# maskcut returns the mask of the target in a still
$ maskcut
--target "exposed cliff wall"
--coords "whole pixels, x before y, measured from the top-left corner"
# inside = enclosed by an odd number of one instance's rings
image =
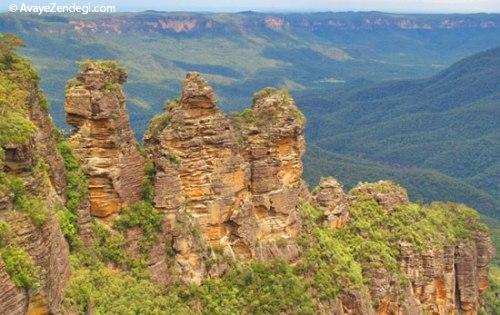
[[[67,114],[67,122],[76,128],[75,134],[69,140],[77,156],[81,161],[89,181],[89,197],[91,214],[100,217],[106,217],[120,211],[121,207],[139,200],[142,192],[142,183],[144,176],[144,160],[138,151],[132,131],[129,125],[128,113],[125,106],[125,98],[122,87],[127,77],[126,73],[113,62],[82,63],[81,73],[68,83],[66,94],[65,110]]]
[[[413,231],[424,234],[429,233],[435,236],[425,242],[425,237],[417,242],[408,234],[408,239],[398,238],[393,241],[385,240],[389,244],[398,244],[394,256],[403,274],[399,275],[392,270],[389,263],[383,264],[374,264],[368,261],[362,263],[362,272],[367,281],[368,296],[340,294],[338,299],[341,306],[338,310],[339,314],[359,313],[361,305],[366,304],[363,300],[368,300],[373,307],[360,313],[392,314],[477,314],[483,302],[483,295],[488,285],[487,274],[488,262],[494,257],[494,248],[489,234],[481,230],[472,229],[469,233],[462,233],[462,227],[453,227],[443,224],[438,232],[425,230],[426,225],[422,224]],[[314,196],[315,200],[323,210],[326,217],[325,224],[339,229],[337,222],[343,222],[343,226],[347,229],[345,221],[338,218],[349,216],[349,206],[358,207],[359,203],[366,199],[376,202],[384,213],[373,212],[373,221],[362,222],[363,230],[354,230],[359,233],[366,233],[367,240],[378,242],[377,247],[379,251],[384,251],[384,233],[399,233],[398,229],[405,228],[412,231],[411,226],[403,227],[396,226],[399,219],[391,218],[410,214],[407,207],[419,207],[410,204],[404,189],[389,182],[380,182],[372,184],[360,184],[348,194],[344,194],[340,186],[332,179],[327,179],[320,184]],[[468,210],[458,205],[435,204],[425,210],[431,212],[437,208],[444,212],[451,211],[448,218],[437,218],[438,212],[428,214],[436,223],[440,220],[449,221],[452,226],[457,213],[465,214]],[[426,215],[416,215],[414,225],[427,220]],[[478,218],[469,217],[467,225],[473,226]],[[375,225],[378,215],[389,225],[379,224]],[[370,253],[370,260],[377,260],[380,253]],[[356,215],[351,220],[367,220],[367,217]],[[459,238],[450,237],[449,233],[459,235]],[[369,231],[378,226],[378,231]],[[370,232],[379,236],[374,238]],[[354,311],[349,305],[355,305]],[[352,221],[353,225],[361,223]],[[407,280],[401,281],[401,277]]]
[[[189,73],[184,81],[181,97],[169,103],[164,113],[154,118],[144,139],[150,161],[140,154],[129,125],[122,86],[126,73],[113,62],[85,62],[77,78],[69,82],[66,100],[67,121],[76,129],[68,144],[54,131],[32,69],[21,59],[13,59],[19,65],[0,71],[0,113],[9,118],[0,120],[1,170],[0,177],[0,314],[39,314],[58,313],[69,276],[69,246],[73,250],[76,273],[68,288],[63,312],[122,313],[124,298],[135,313],[185,312],[216,313],[225,310],[236,313],[402,314],[477,314],[483,302],[483,295],[488,285],[488,264],[494,255],[491,239],[474,211],[462,205],[443,203],[423,205],[410,202],[404,189],[390,182],[362,183],[346,194],[335,179],[327,178],[310,194],[302,179],[302,156],[305,150],[304,117],[286,91],[267,88],[255,94],[252,107],[237,115],[227,117],[219,110],[213,90],[198,73]],[[196,283],[200,286],[155,286],[174,283]],[[91,215],[108,219],[91,221]]]
[[[0,113],[0,206],[0,283],[0,314],[23,314],[27,313],[39,314],[56,313],[59,309],[63,289],[69,277],[69,250],[58,222],[56,211],[59,207],[63,207],[66,197],[65,191],[67,184],[63,160],[58,152],[53,134],[54,128],[47,112],[47,101],[38,86],[38,77],[28,62],[15,54],[11,48],[21,43],[14,37],[8,35],[0,38]]]
[[[279,257],[294,260],[299,252],[293,238],[298,234],[300,224],[296,209],[299,197],[305,190],[301,177],[302,173],[301,157],[304,152],[304,139],[303,135],[304,119],[289,96],[284,91],[268,90],[256,97],[253,107],[242,116],[229,118],[220,111],[213,90],[199,74],[189,73],[184,82],[181,98],[168,104],[166,111],[153,120],[144,140],[155,164],[154,191],[154,205],[174,217],[181,211],[186,211],[201,228],[202,238],[213,248],[220,248],[229,257],[246,259],[255,258],[266,260]]]

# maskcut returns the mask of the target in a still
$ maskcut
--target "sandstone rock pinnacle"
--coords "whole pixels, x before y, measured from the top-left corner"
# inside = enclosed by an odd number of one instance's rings
[[[65,110],[67,114],[67,123],[75,127],[75,133],[70,139],[71,144],[82,163],[89,180],[89,194],[91,214],[98,217],[105,217],[118,212],[123,205],[133,203],[141,198],[142,183],[144,176],[144,159],[138,151],[132,131],[129,125],[129,119],[125,104],[125,97],[121,86],[125,81],[127,76],[125,72],[113,62],[104,61],[84,62],[77,78],[70,81],[66,90]]]

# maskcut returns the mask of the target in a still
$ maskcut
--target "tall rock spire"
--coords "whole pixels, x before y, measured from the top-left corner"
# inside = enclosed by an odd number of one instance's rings
[[[133,203],[141,198],[145,161],[138,151],[132,131],[129,125],[129,119],[125,104],[125,96],[122,89],[122,84],[126,81],[127,73],[112,61],[91,61],[82,63],[81,71],[76,78],[68,82],[65,104],[66,119],[69,124],[75,127],[75,133],[70,139],[71,144],[82,163],[89,180],[89,191],[91,214],[98,217],[105,217],[118,212],[123,205]]]
[[[252,109],[237,117],[228,118],[219,110],[213,90],[198,73],[187,73],[180,99],[170,103],[166,111],[155,118],[144,138],[145,143],[152,155],[156,168],[154,206],[163,209],[174,217],[181,207],[191,214],[201,228],[203,238],[213,247],[221,248],[228,254],[236,257],[270,259],[278,257],[292,259],[298,254],[294,240],[299,228],[297,209],[299,196],[303,191],[301,156],[304,152],[303,117],[287,93],[277,90],[268,90],[258,97]]]

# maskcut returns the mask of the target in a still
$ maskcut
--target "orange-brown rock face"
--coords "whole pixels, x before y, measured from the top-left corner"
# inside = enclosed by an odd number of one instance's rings
[[[254,103],[250,111],[246,111],[234,119],[241,130],[246,159],[249,160],[251,177],[250,181],[251,203],[247,208],[243,208],[233,217],[237,225],[237,231],[250,245],[252,252],[257,258],[265,260],[275,257],[281,257],[291,260],[296,259],[298,255],[298,249],[293,241],[299,232],[300,223],[296,209],[300,197],[305,197],[308,193],[302,179],[303,166],[301,158],[305,151],[304,129],[305,119],[287,92],[268,88],[254,95]],[[252,248],[252,242],[260,244]],[[277,246],[277,241],[283,245]],[[258,228],[252,229],[252,225]]]
[[[142,183],[144,176],[144,160],[136,148],[134,136],[131,130],[125,104],[125,98],[121,85],[126,81],[126,73],[113,64],[105,62],[95,62],[87,64],[77,78],[69,83],[66,95],[65,108],[68,123],[76,128],[76,133],[70,138],[70,142],[75,152],[80,160],[89,180],[89,197],[91,214],[98,217],[106,217],[119,211],[123,205],[133,203],[141,198]]]
[[[56,142],[53,136],[53,126],[47,111],[41,107],[42,95],[35,80],[22,81],[13,71],[0,71],[2,82],[8,80],[19,85],[18,93],[23,90],[27,91],[26,96],[21,105],[25,108],[26,117],[37,128],[30,140],[25,143],[11,143],[1,147],[5,152],[5,156],[0,158],[0,177],[9,176],[20,181],[26,194],[43,201],[43,209],[28,209],[34,211],[44,211],[46,218],[36,225],[30,217],[18,209],[19,205],[15,201],[15,193],[3,186],[0,190],[0,221],[9,227],[8,240],[1,240],[23,251],[28,255],[39,272],[40,276],[39,287],[28,290],[22,288],[13,281],[7,271],[4,261],[0,256],[0,314],[41,314],[58,313],[64,287],[69,278],[70,273],[69,258],[69,248],[61,231],[55,212],[57,207],[64,204],[66,183],[64,163],[56,148]],[[35,206],[29,204],[30,208]]]
[[[236,257],[269,259],[275,257],[294,258],[299,254],[293,239],[299,228],[296,207],[299,195],[303,190],[301,157],[304,151],[303,119],[291,99],[284,92],[276,91],[257,99],[251,111],[256,120],[251,122],[227,117],[219,110],[214,92],[199,74],[191,73],[186,76],[180,100],[172,102],[164,113],[153,120],[144,140],[152,155],[156,170],[154,185],[155,189],[154,204],[174,217],[182,209],[192,216],[201,229],[203,239],[214,248],[222,248],[227,255]],[[180,244],[181,252],[188,256],[188,247]],[[278,247],[277,241],[285,245]]]
[[[409,282],[406,286],[398,285],[394,276],[382,267],[363,269],[363,275],[367,278],[369,295],[351,294],[341,294],[337,299],[342,308],[331,306],[330,310],[337,309],[339,314],[359,314],[361,305],[372,304],[372,301],[378,301],[378,306],[373,309],[363,309],[362,314],[437,314],[441,315],[456,314],[477,314],[483,302],[483,294],[488,286],[488,264],[494,256],[494,248],[490,237],[486,232],[478,231],[472,239],[464,240],[456,245],[451,244],[420,252],[404,241],[400,241],[399,249],[400,255],[399,262]],[[404,189],[387,181],[380,181],[376,183],[361,183],[348,194],[344,193],[339,183],[333,179],[329,178],[322,181],[313,194],[313,201],[323,209],[328,223],[333,228],[338,228],[349,224],[349,219],[341,221],[341,217],[348,218],[349,204],[360,198],[372,198],[390,214],[397,207],[408,204],[408,197]],[[344,222],[339,227],[338,222]]]
[[[348,208],[349,206],[347,197],[338,181],[332,178],[326,178],[321,180],[317,189],[313,194],[314,200],[315,203],[322,208],[327,218],[328,225],[333,228],[341,228],[347,224],[349,219],[349,215]]]

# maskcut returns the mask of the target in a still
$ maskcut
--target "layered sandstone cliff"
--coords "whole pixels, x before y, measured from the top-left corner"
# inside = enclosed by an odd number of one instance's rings
[[[67,184],[63,159],[58,153],[53,132],[54,127],[48,114],[46,100],[38,86],[37,78],[29,64],[9,50],[1,50],[0,55],[11,55],[11,64],[0,71],[0,97],[3,106],[1,119],[7,119],[14,124],[15,131],[2,129],[0,163],[0,255],[0,298],[0,314],[44,314],[58,312],[64,287],[70,275],[69,258],[69,250],[56,216],[56,209],[64,205]]]
[[[249,258],[268,259],[281,257],[292,260],[299,254],[293,238],[298,234],[300,225],[296,208],[300,194],[304,193],[301,158],[304,151],[304,120],[290,97],[283,91],[269,90],[256,98],[252,109],[247,111],[245,116],[228,118],[220,111],[213,90],[198,73],[189,73],[184,81],[182,94],[179,100],[171,102],[164,113],[154,119],[144,139],[154,161],[156,172],[154,180],[154,205],[175,217],[182,209],[192,216],[201,229],[203,238],[213,248],[221,248],[224,253],[234,258]]]
[[[390,271],[388,266],[363,266],[363,274],[368,283],[366,293],[346,292],[339,295],[337,306],[332,308],[336,314],[477,314],[483,302],[483,295],[488,285],[488,264],[494,256],[494,247],[489,234],[477,229],[471,237],[458,240],[453,244],[431,245],[434,247],[422,250],[403,240],[398,241],[398,262],[408,282],[398,282],[397,275]],[[367,198],[376,202],[386,211],[389,218],[395,209],[409,205],[408,197],[404,189],[389,182],[381,182],[370,184],[359,184],[349,194],[344,193],[341,186],[334,179],[326,179],[321,182],[314,196],[317,203],[324,211],[326,224],[334,228],[345,227],[349,222],[343,219],[349,216],[349,207],[358,201]],[[457,205],[455,211],[462,211]],[[448,228],[443,226],[442,234]],[[421,233],[429,233],[422,229]],[[435,243],[440,243],[436,238]]]
[[[459,205],[437,204],[423,206],[411,203],[404,189],[389,182],[363,183],[346,193],[334,178],[325,178],[310,195],[302,177],[302,157],[305,150],[304,117],[286,91],[267,88],[255,94],[252,107],[228,118],[219,109],[214,91],[198,73],[189,73],[184,82],[181,96],[167,105],[165,111],[153,119],[144,138],[148,157],[140,154],[129,125],[122,85],[126,79],[126,73],[114,62],[85,62],[76,79],[69,82],[66,97],[67,122],[76,128],[69,141],[88,180],[88,191],[75,183],[67,164],[78,163],[61,156],[47,112],[40,107],[41,97],[35,82],[27,86],[25,118],[34,124],[33,132],[27,142],[2,144],[0,195],[0,254],[4,248],[19,248],[26,252],[33,264],[38,280],[25,283],[16,278],[10,259],[0,259],[0,314],[39,314],[58,313],[65,285],[70,275],[68,240],[77,254],[100,260],[115,270],[131,271],[130,259],[144,265],[152,282],[164,285],[176,282],[203,284],[208,278],[222,277],[232,265],[257,260],[272,264],[278,259],[297,267],[293,273],[308,285],[305,295],[315,301],[314,311],[325,314],[477,314],[483,302],[483,295],[488,285],[488,264],[494,255],[491,240],[470,209]],[[64,206],[71,207],[82,244],[68,238],[66,222],[57,220]],[[84,301],[88,313],[97,301]],[[108,249],[119,261],[101,255]],[[326,296],[316,290],[319,286],[331,290]],[[349,263],[354,271],[345,269],[338,263]],[[22,190],[13,184],[16,178],[21,180]],[[91,215],[107,220],[91,220]],[[308,219],[305,206],[311,207]],[[9,232],[1,230],[7,223]]]
[[[126,80],[127,76],[124,70],[120,68],[113,62],[90,62],[82,64],[82,70],[75,79],[69,82],[66,93],[65,110],[67,114],[67,123],[75,127],[75,132],[71,137],[69,141],[76,154],[81,161],[89,181],[89,197],[91,214],[98,217],[105,217],[119,212],[121,207],[139,200],[141,196],[144,173],[144,161],[135,144],[135,139],[129,124],[129,120],[122,85]]]

